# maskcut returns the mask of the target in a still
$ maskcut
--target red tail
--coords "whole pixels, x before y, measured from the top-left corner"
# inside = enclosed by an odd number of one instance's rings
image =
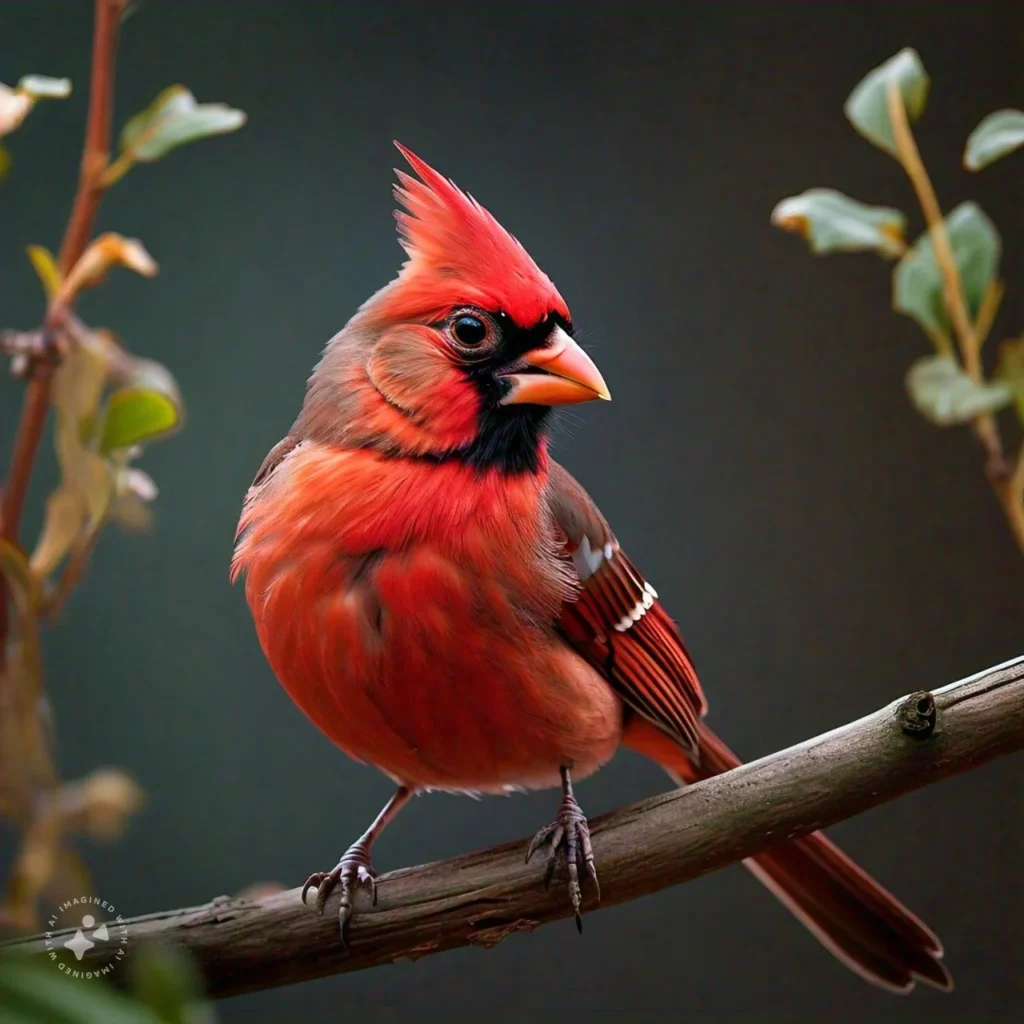
[[[943,949],[936,935],[820,832],[770,849],[743,863],[840,961],[870,982],[897,993],[910,992],[917,979],[945,991],[953,989],[953,978],[941,961]],[[720,774],[742,764],[729,748],[702,723],[700,730],[701,765],[697,769],[670,737],[640,718],[632,719],[622,742],[659,763],[680,786]]]

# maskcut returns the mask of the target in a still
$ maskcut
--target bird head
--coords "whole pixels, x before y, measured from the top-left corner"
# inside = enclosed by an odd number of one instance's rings
[[[343,330],[330,342],[311,379],[303,412],[297,425],[300,434],[331,443],[376,448],[388,454],[463,459],[480,469],[495,466],[510,471],[534,471],[540,463],[544,429],[551,407],[610,397],[598,368],[575,341],[569,309],[555,287],[520,244],[480,204],[405,148],[397,146],[418,177],[399,171],[395,196],[405,209],[396,213],[401,244],[409,256],[396,279],[366,302]]]

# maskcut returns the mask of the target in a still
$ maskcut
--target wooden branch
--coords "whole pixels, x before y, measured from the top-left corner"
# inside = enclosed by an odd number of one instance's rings
[[[712,779],[613,812],[591,822],[604,906],[615,905],[693,878],[749,856],[783,840],[804,835],[909,792],[1024,747],[1024,660],[1023,656],[931,693],[919,691],[855,722]],[[469,945],[491,947],[513,932],[530,932],[540,924],[572,915],[571,905],[562,884],[545,891],[538,867],[524,865],[525,840],[450,860],[397,871],[380,877],[378,906],[370,908],[361,889],[347,952],[339,940],[335,898],[323,919],[300,903],[298,888],[255,901],[222,896],[201,907],[168,911],[127,920],[129,954],[148,938],[178,943],[192,952],[213,996],[221,997],[298,982]],[[16,950],[43,953],[47,940],[40,935],[11,944]],[[88,971],[102,947],[86,953],[80,968]],[[69,930],[49,936],[51,947],[73,933]],[[588,892],[587,912],[598,909]]]

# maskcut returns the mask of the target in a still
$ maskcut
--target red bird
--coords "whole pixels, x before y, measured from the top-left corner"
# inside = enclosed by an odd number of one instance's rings
[[[431,789],[478,793],[561,786],[563,796],[555,821],[537,834],[527,856],[548,845],[547,877],[564,862],[578,924],[582,882],[597,881],[587,822],[571,785],[606,763],[623,744],[657,761],[679,785],[727,771],[741,762],[702,722],[707,703],[683,640],[650,585],[628,559],[595,503],[569,473],[548,456],[550,407],[610,397],[601,373],[575,340],[569,308],[550,280],[487,210],[400,145],[418,179],[398,171],[399,233],[408,258],[397,278],[369,299],[328,345],[308,384],[304,406],[288,436],[271,450],[246,497],[232,573],[241,574],[262,647],[281,684],[310,719],[348,755],[382,769],[399,787],[389,803],[332,870],[310,876],[321,914],[330,892],[340,886],[343,936],[357,885],[376,887],[370,846],[413,794]],[[937,936],[819,832],[761,853],[746,864],[831,952],[862,977],[892,991],[908,992],[918,979],[945,990],[953,987]]]

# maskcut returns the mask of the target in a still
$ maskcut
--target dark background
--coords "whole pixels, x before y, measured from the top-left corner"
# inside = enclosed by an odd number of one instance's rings
[[[858,716],[911,689],[940,684],[1022,652],[1024,566],[982,477],[980,452],[967,431],[932,428],[909,407],[901,378],[928,345],[912,321],[890,314],[888,268],[871,255],[812,261],[803,243],[768,226],[775,201],[816,184],[915,211],[910,189],[895,162],[856,136],[840,107],[861,75],[906,44],[919,48],[934,85],[919,137],[944,207],[974,196],[1003,229],[1008,294],[995,338],[1024,325],[1020,154],[972,178],[958,167],[964,137],[987,111],[1024,103],[1021,4],[189,3],[145,0],[124,27],[117,91],[117,124],[173,81],[248,111],[248,127],[134,170],[107,199],[100,226],[143,238],[163,269],[153,283],[122,273],[83,304],[83,313],[174,368],[190,406],[188,431],[150,450],[143,463],[161,485],[158,531],[140,539],[109,532],[86,585],[47,640],[47,673],[69,778],[106,762],[129,768],[147,789],[150,805],[115,847],[88,850],[101,894],[128,914],[190,904],[269,878],[292,885],[332,862],[387,798],[390,782],[339,754],[291,704],[262,660],[242,594],[226,578],[241,497],[266,451],[288,428],[321,345],[399,265],[390,193],[396,136],[481,199],[554,277],[615,395],[614,404],[576,411],[557,436],[557,455],[587,485],[683,627],[712,701],[711,722],[746,756],[760,755]],[[582,940],[565,921],[485,953],[474,949],[238,999],[219,1006],[224,1021],[412,1019],[428,1013],[579,1021],[594,1013],[713,1021],[744,1013],[844,1020],[1015,1019],[1022,982],[1021,761],[1014,758],[922,791],[835,828],[832,833],[942,934],[959,989],[950,997],[922,989],[904,1001],[867,987],[819,948],[739,867],[590,917]],[[91,5],[84,2],[0,4],[0,80],[35,72],[73,77],[75,97],[37,109],[9,145],[17,162],[0,192],[0,306],[5,327],[38,323],[41,295],[21,248],[30,241],[57,247],[73,191],[85,108]],[[481,801],[431,795],[404,812],[377,848],[383,870],[528,835],[553,815],[556,793]],[[626,753],[579,791],[591,815],[666,787],[656,767]],[[2,382],[4,448],[9,445],[22,385]],[[35,525],[53,460],[47,449],[27,521]]]

